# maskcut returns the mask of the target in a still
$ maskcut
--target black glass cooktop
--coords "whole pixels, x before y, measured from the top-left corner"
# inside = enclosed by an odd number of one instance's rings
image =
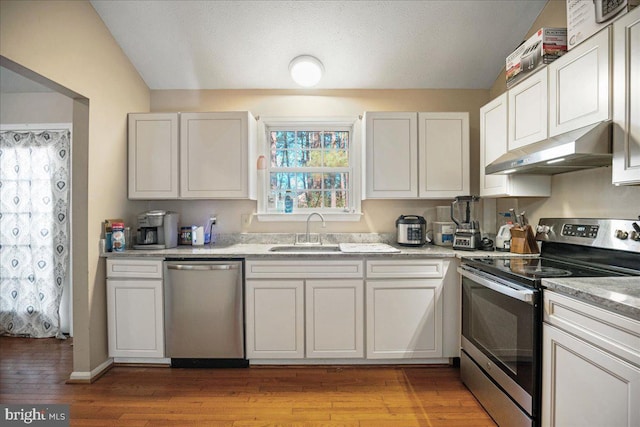
[[[532,286],[539,287],[542,278],[572,277],[603,277],[620,276],[625,274],[612,270],[604,268],[599,268],[542,257],[531,258],[501,257],[488,257],[484,258],[463,258],[463,263],[476,268],[481,271]]]

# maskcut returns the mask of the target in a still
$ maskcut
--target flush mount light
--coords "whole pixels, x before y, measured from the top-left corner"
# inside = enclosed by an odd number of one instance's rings
[[[324,71],[322,63],[315,57],[307,55],[302,55],[293,59],[289,65],[289,69],[292,79],[298,84],[304,87],[311,87],[316,85],[320,80]]]

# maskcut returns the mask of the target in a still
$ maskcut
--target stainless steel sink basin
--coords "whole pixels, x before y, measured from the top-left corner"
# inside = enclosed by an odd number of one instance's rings
[[[340,252],[339,246],[335,245],[311,245],[307,246],[299,245],[288,245],[284,246],[273,246],[268,250],[272,252],[305,253],[322,252],[320,253],[329,252]]]

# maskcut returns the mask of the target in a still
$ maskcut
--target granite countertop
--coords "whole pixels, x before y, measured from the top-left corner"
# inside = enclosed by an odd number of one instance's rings
[[[293,245],[296,234],[288,233],[219,234],[217,244],[200,246],[179,246],[175,248],[159,250],[129,250],[122,252],[103,252],[101,256],[110,258],[123,257],[191,258],[265,258],[276,259],[281,258],[314,259],[321,257],[323,259],[365,257],[405,258],[448,257],[475,257],[520,255],[507,252],[491,251],[474,251],[454,250],[450,247],[427,244],[421,247],[410,247],[398,245],[395,241],[395,234],[389,233],[330,233],[322,235],[322,241],[324,245],[338,245],[342,243],[348,244],[353,251],[345,252],[273,252],[268,249],[278,245]],[[375,243],[384,243],[396,248],[395,252],[386,252],[370,251],[366,246]],[[354,250],[355,244],[366,244],[361,253]]]
[[[542,285],[546,288],[588,303],[591,303],[636,320],[640,320],[640,276],[634,276],[632,277],[588,278],[551,278],[542,280]]]
[[[179,246],[175,248],[158,250],[129,250],[122,252],[109,252],[102,254],[103,257],[112,258],[142,257],[175,258],[265,258],[276,259],[280,258],[315,259],[320,257],[324,259],[343,258],[380,257],[405,259],[430,257],[437,258],[451,258],[517,255],[503,252],[469,251],[454,250],[450,247],[444,247],[428,244],[422,247],[404,247],[397,245],[390,245],[398,250],[398,252],[340,252],[273,252],[269,249],[283,244],[249,243],[236,243],[232,244],[221,244],[198,246]]]

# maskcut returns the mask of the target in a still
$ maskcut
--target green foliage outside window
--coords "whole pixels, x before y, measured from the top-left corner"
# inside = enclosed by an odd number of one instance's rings
[[[270,147],[269,192],[268,209],[278,211],[282,206],[285,190],[294,191],[294,209],[336,209],[343,210],[349,207],[349,162],[350,132],[342,130],[273,130],[269,132]]]

